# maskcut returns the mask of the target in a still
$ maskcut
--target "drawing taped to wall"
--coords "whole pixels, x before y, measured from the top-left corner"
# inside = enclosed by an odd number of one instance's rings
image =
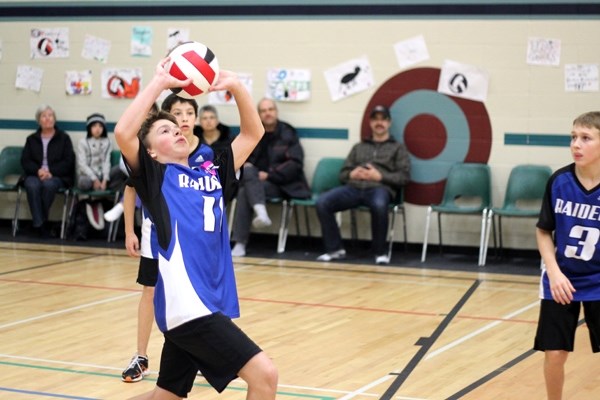
[[[374,85],[374,80],[370,63],[367,56],[358,58],[347,61],[325,71],[324,73],[332,101],[337,101],[352,95],[366,90]]]
[[[69,28],[35,28],[30,30],[30,53],[32,59],[55,58],[69,58]]]

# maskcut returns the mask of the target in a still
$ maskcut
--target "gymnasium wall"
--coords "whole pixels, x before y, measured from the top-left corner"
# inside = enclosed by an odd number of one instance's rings
[[[130,100],[101,98],[100,75],[102,68],[142,68],[142,87],[150,78],[158,61],[166,52],[167,28],[189,28],[191,38],[211,46],[222,68],[252,75],[254,99],[264,96],[268,68],[310,69],[312,75],[310,100],[298,103],[279,102],[280,118],[298,127],[306,157],[306,173],[309,179],[319,158],[327,156],[345,157],[353,144],[360,140],[363,118],[369,107],[382,93],[397,106],[401,97],[429,87],[424,82],[439,71],[446,59],[478,67],[489,74],[488,94],[473,116],[463,107],[459,119],[476,119],[475,127],[489,125],[489,137],[473,131],[456,136],[448,130],[445,138],[427,136],[432,132],[410,132],[422,136],[423,147],[431,140],[441,152],[449,142],[458,149],[483,140],[483,148],[471,150],[491,166],[494,204],[501,205],[510,168],[520,163],[547,164],[554,169],[571,162],[568,145],[572,119],[581,113],[599,108],[600,92],[565,92],[565,64],[600,64],[600,7],[592,2],[571,2],[381,1],[367,4],[355,1],[304,2],[301,7],[285,1],[239,2],[83,1],[0,2],[0,39],[3,47],[0,62],[0,147],[23,144],[27,135],[35,129],[34,114],[39,104],[48,103],[57,110],[58,124],[71,134],[75,145],[84,134],[86,115],[102,111],[113,126]],[[368,57],[375,84],[367,90],[333,102],[323,72],[337,65],[361,57]],[[29,43],[31,28],[69,28],[70,57],[61,59],[31,59]],[[393,106],[394,122],[425,114],[430,119],[444,121],[451,109],[438,104],[442,95],[433,90],[427,98],[414,97],[408,107]],[[444,225],[444,244],[478,246],[480,218],[446,218]],[[559,66],[530,65],[525,61],[529,37],[556,39],[561,43]],[[395,43],[420,35],[424,37],[429,55],[427,60],[404,68],[400,67],[394,51]],[[528,220],[505,224],[505,247],[535,249],[534,221]],[[417,200],[406,206],[410,243],[422,242],[427,197],[413,192],[410,197]],[[86,96],[65,95],[65,70],[92,70],[93,94]],[[132,57],[129,52],[132,27],[151,26],[153,33],[152,57]],[[109,40],[112,44],[107,63],[83,59],[81,55],[85,34]],[[18,64],[43,68],[43,80],[40,92],[14,88]],[[221,122],[237,127],[239,123],[235,107],[219,106]],[[433,162],[434,154],[419,163],[419,174],[431,175],[446,165]],[[8,195],[0,208],[0,218],[10,218],[15,201]],[[433,220],[430,240],[437,242],[436,224]],[[395,77],[402,85],[390,86]],[[402,141],[404,132],[393,132]],[[370,236],[367,228],[360,237]],[[443,136],[445,130],[434,124]]]

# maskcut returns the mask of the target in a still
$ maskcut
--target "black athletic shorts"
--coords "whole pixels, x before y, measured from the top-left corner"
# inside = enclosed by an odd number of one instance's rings
[[[141,256],[139,264],[137,282],[138,283],[144,286],[155,287],[158,279],[158,259],[149,258]]]
[[[174,394],[181,397],[186,397],[191,390],[198,371],[220,394],[232,380],[236,378],[238,373],[249,360],[262,350],[240,329],[227,317],[220,313],[216,313],[211,315],[193,320],[170,330],[164,333],[165,341],[163,347],[157,386]]]
[[[574,348],[575,334],[578,323],[581,305],[583,304],[584,315],[589,334],[592,351],[595,353],[600,351],[600,301],[571,302],[570,304],[566,305],[559,304],[553,300],[541,300],[541,305],[537,331],[534,343],[534,349],[539,351],[554,350],[562,350],[572,352]]]

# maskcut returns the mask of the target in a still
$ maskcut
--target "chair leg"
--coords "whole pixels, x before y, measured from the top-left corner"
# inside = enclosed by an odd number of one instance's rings
[[[432,206],[429,206],[427,210],[426,216],[426,220],[424,230],[424,236],[423,245],[422,249],[421,262],[425,262],[428,243],[428,238],[429,228],[432,210]]]
[[[287,201],[284,201],[282,207],[282,213],[278,239],[277,253],[281,254],[285,252],[286,242],[287,244],[287,239],[289,231],[289,223],[291,216],[294,207],[289,205]]]
[[[441,212],[438,212],[437,215],[438,225],[438,229],[439,247],[439,251],[440,255],[443,255],[443,246],[442,233]]]
[[[237,199],[235,197],[231,202],[229,206],[228,225],[229,234],[229,238],[231,239],[233,223],[234,220],[236,207],[237,203]]]
[[[484,256],[484,249],[487,231],[486,232],[487,222],[488,210],[487,208],[482,211],[481,229],[480,238],[479,252],[478,259],[478,266],[483,266],[485,265]]]
[[[498,235],[499,243],[499,251],[500,257],[504,258],[504,254],[503,241],[502,236],[503,238],[502,229],[502,216],[500,215],[498,215],[498,229],[499,237]]]
[[[75,198],[75,194],[73,197],[68,189],[64,194],[65,198],[63,206],[63,210],[61,224],[61,229],[60,238],[65,240],[66,236],[66,232],[67,214],[68,208],[70,204],[71,198],[71,197]]]
[[[388,239],[389,243],[388,248],[388,259],[390,259],[391,260],[393,244],[394,240],[394,232],[396,217],[398,209],[398,208],[397,204],[392,210],[392,217],[389,228],[388,233]]]
[[[481,266],[485,266],[486,263],[489,246],[489,239],[491,227],[493,226],[492,219],[493,221],[493,211],[489,208],[486,219],[486,224],[484,244],[483,254]]]
[[[309,216],[309,212],[308,208],[310,207],[303,207],[304,209],[305,224],[306,228],[307,235],[308,237],[312,237],[311,229],[310,228]]]
[[[282,209],[281,213],[280,226],[278,234],[278,238],[277,247],[276,249],[277,253],[280,253],[280,248],[285,247],[282,242],[283,242],[283,238],[284,232],[283,234],[284,226],[284,220],[285,220],[288,208],[289,208],[288,201],[284,200],[282,202]]]
[[[403,225],[403,233],[404,247],[404,251],[407,252],[408,250],[407,230],[406,221],[406,216],[404,207],[403,205],[400,209],[401,215],[402,213]]]
[[[16,201],[15,210],[14,216],[12,224],[12,236],[15,237],[18,229],[18,221],[20,205],[21,200],[22,190],[20,186],[19,187],[17,193],[17,197]]]

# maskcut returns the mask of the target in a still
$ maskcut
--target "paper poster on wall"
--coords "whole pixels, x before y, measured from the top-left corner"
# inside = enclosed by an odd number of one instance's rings
[[[66,71],[65,75],[66,95],[90,95],[92,92],[92,70],[83,70],[81,71]]]
[[[565,64],[565,92],[588,92],[599,91],[599,64]]]
[[[533,65],[550,66],[557,66],[560,64],[561,40],[555,39],[528,37],[527,56],[527,64]]]
[[[69,28],[50,28],[46,29],[42,28],[35,28],[30,30],[30,51],[32,59],[49,58],[69,58]]]
[[[445,60],[441,69],[440,78],[438,82],[438,92],[457,97],[483,102],[486,100],[487,96],[489,81],[489,74],[484,70],[475,66],[464,64],[449,60]]]
[[[352,95],[366,90],[374,85],[374,80],[371,67],[367,56],[358,58],[347,61],[325,71],[324,73],[331,98],[334,102]]]
[[[31,66],[25,65],[19,65],[17,68],[17,72],[15,86],[17,89],[32,90],[30,91],[40,92],[41,88],[42,81],[43,75],[43,69]]]
[[[91,60],[96,60],[105,63],[107,62],[111,46],[111,42],[108,40],[86,34],[84,40],[83,49],[81,54],[84,59]]]
[[[214,92],[208,92],[208,103],[212,105],[236,105],[235,100],[232,95],[229,91],[218,91]],[[237,73],[238,78],[245,87],[249,93],[252,93],[253,87],[253,81],[251,73]]]
[[[141,82],[141,68],[124,68],[120,69],[112,68],[107,68],[102,71],[101,75],[102,97],[109,99],[134,98],[139,93]]]
[[[311,77],[311,70],[303,69],[270,68],[267,72],[267,82],[266,97],[279,101],[286,102],[298,102],[310,100]]]
[[[150,27],[136,26],[132,28],[131,45],[131,55],[133,56],[148,57],[152,56],[152,28]]]
[[[401,68],[405,68],[418,63],[429,59],[430,58],[424,37],[421,35],[405,40],[399,42],[394,45],[395,52],[398,63]]]
[[[167,53],[169,52],[178,45],[182,43],[190,41],[190,34],[189,29],[179,28],[168,28],[167,33]]]

